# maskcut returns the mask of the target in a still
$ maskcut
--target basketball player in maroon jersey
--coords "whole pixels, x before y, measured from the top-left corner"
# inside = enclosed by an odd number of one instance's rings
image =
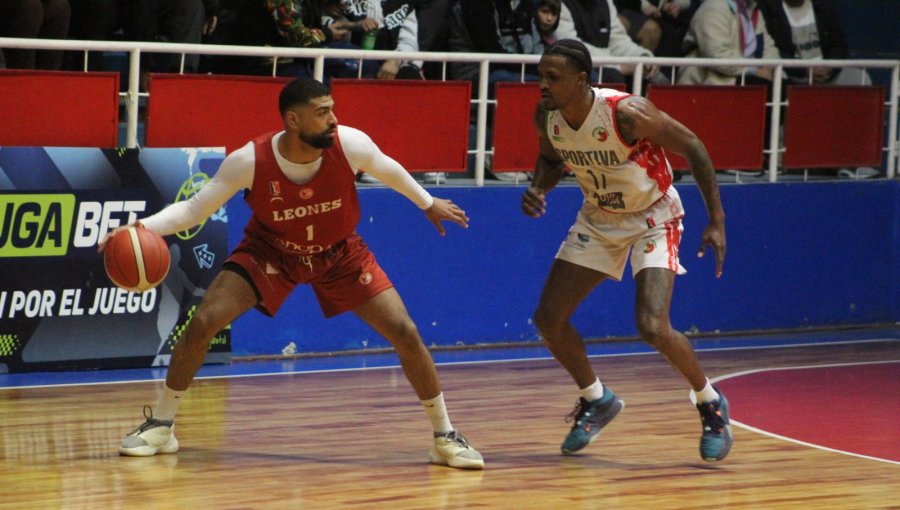
[[[285,131],[264,134],[226,157],[215,177],[188,201],[176,203],[137,223],[164,236],[195,226],[218,210],[235,193],[246,188],[245,198],[253,213],[242,239],[211,284],[185,332],[173,350],[164,390],[155,409],[145,406],[145,422],[124,438],[118,451],[123,455],[142,456],[177,452],[179,446],[174,434],[174,418],[182,397],[201,366],[213,336],[252,306],[272,317],[298,282],[312,285],[325,317],[351,311],[391,342],[410,383],[420,399],[434,430],[433,446],[429,452],[430,462],[457,468],[483,469],[483,458],[450,423],[434,362],[395,288],[355,229],[361,215],[355,184],[356,172],[363,170],[413,201],[444,236],[443,220],[468,227],[466,213],[451,201],[431,196],[397,162],[382,153],[364,132],[338,124],[329,87],[315,80],[303,77],[287,84],[280,94],[279,105]]]

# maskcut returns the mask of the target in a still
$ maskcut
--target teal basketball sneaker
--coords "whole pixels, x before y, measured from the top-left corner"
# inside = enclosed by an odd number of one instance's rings
[[[561,452],[566,456],[582,449],[594,441],[600,432],[625,406],[624,401],[620,399],[608,388],[604,386],[604,395],[599,399],[590,402],[580,397],[575,407],[565,421],[574,421],[571,430],[561,445]]]
[[[717,388],[713,386],[720,398],[718,400],[696,404],[700,414],[703,430],[700,442],[700,454],[703,459],[710,462],[719,461],[725,458],[729,452],[733,443],[729,415],[729,404],[724,394]]]

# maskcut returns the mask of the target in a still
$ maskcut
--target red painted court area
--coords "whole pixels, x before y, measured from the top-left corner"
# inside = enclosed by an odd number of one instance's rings
[[[731,416],[733,420],[768,433],[828,448],[892,461],[900,463],[900,361],[882,363],[813,367],[767,370],[736,376],[716,383],[726,394],[732,404]]]

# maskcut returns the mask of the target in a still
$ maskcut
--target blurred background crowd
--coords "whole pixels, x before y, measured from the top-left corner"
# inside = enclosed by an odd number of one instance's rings
[[[574,38],[583,41],[595,56],[635,57],[639,56],[731,58],[845,59],[874,56],[852,51],[844,25],[866,20],[864,10],[878,5],[878,0],[867,6],[841,0],[5,0],[0,3],[0,37],[143,41],[284,47],[371,49],[395,51],[398,57],[389,60],[327,59],[326,77],[357,77],[381,79],[441,79],[442,64],[404,58],[403,53],[422,51],[485,53],[541,54],[545,46],[560,38]],[[150,72],[194,72],[223,74],[272,75],[272,59],[191,55],[182,63],[179,55],[149,54],[142,61],[142,70]],[[732,84],[741,76],[755,82],[772,81],[771,68],[743,69],[724,66],[709,68],[650,68],[645,79],[685,83]],[[42,51],[0,48],[0,68],[84,69],[84,52]],[[818,83],[867,84],[870,79],[859,71],[824,69],[796,70],[785,79]],[[519,65],[492,65],[491,81],[535,80],[534,69],[521,70]],[[311,62],[303,59],[279,59],[276,74],[284,76],[311,75]],[[607,66],[594,78],[607,83],[627,81],[633,69],[628,66]],[[451,65],[450,79],[474,79],[478,68],[472,64]],[[114,68],[116,64],[99,51],[88,56],[87,68],[94,70]],[[900,43],[893,41],[874,51],[887,58],[900,58]]]
[[[885,19],[900,19],[900,1],[872,0],[862,3],[849,0],[1,0],[0,5],[0,37],[116,41],[140,41],[248,46],[385,50],[397,56],[387,59],[325,58],[325,78],[478,80],[478,63],[425,61],[405,56],[413,52],[451,52],[538,55],[557,39],[579,39],[595,57],[672,57],[831,60],[859,58],[900,59],[900,38],[879,36],[876,26]],[[887,85],[890,76],[872,76],[866,69],[829,67],[786,68],[785,75],[774,77],[772,67],[667,65],[646,67],[642,77],[648,83],[704,84],[763,84],[770,88],[776,78],[785,84]],[[150,73],[176,72],[272,76],[296,77],[313,75],[313,59],[230,56],[141,52],[141,90],[145,90]],[[111,52],[55,51],[0,47],[0,69],[105,70],[128,72],[128,54]],[[498,81],[536,81],[534,65],[491,63],[489,71],[489,92]],[[619,83],[631,90],[634,65],[604,65],[596,69],[592,81],[607,84]],[[426,174],[425,179],[442,179],[439,174]]]

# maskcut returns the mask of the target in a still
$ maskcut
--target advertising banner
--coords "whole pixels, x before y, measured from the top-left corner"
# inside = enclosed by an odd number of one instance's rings
[[[190,199],[215,173],[224,157],[224,149],[128,149],[0,147],[0,371],[22,371],[167,366],[171,351],[227,255],[227,216],[224,207],[204,222],[190,230],[166,237],[172,267],[163,283],[143,293],[128,292],[115,286],[108,278],[97,245],[109,230],[155,213],[169,204]],[[224,330],[214,337],[206,362],[228,362],[231,351],[230,330]]]

